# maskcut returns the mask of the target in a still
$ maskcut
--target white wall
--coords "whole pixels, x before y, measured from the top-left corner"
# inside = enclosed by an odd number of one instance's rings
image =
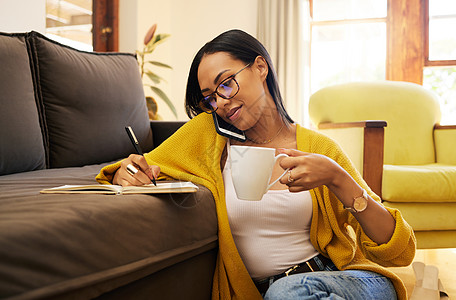
[[[160,86],[172,100],[178,112],[178,120],[188,119],[185,112],[184,105],[185,90],[188,72],[193,58],[197,51],[207,42],[224,31],[235,28],[241,29],[256,36],[257,18],[257,0],[233,0],[229,1],[215,0],[195,0],[191,1],[185,0],[120,0],[120,12],[119,23],[122,30],[119,37],[119,50],[131,52],[142,47],[144,35],[152,24],[158,23],[157,33],[171,33],[170,39],[158,47],[154,54],[156,59],[172,66],[174,70],[156,69],[168,82]],[[176,120],[164,102],[158,99],[160,113],[165,120]],[[136,36],[136,46],[132,43]]]
[[[38,32],[45,33],[45,29],[46,25],[45,20],[46,7],[45,6],[46,0],[0,0],[0,32],[25,32],[33,30]]]

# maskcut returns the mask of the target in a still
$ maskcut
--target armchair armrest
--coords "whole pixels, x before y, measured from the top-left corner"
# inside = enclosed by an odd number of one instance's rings
[[[441,163],[453,165],[456,165],[456,125],[434,125],[434,136],[435,144],[436,162]]]
[[[387,121],[362,121],[358,122],[336,123],[320,123],[317,129],[335,140],[347,154],[372,190],[381,197],[382,180],[383,170],[384,144],[384,129],[387,125]]]
[[[178,129],[187,122],[185,121],[165,121],[151,120],[150,123],[153,139],[153,146],[154,148],[158,146],[165,140],[169,137]]]

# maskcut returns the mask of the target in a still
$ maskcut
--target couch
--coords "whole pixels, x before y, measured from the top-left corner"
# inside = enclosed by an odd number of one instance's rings
[[[217,224],[215,206],[211,193],[202,185],[195,194],[132,195],[58,194],[39,194],[41,189],[67,184],[94,184],[96,175],[104,165],[128,156],[134,150],[123,127],[132,126],[144,150],[150,151],[181,126],[183,122],[149,121],[135,55],[122,53],[92,53],[79,51],[55,42],[36,32],[23,33],[0,33],[0,299],[210,299],[217,252]]]
[[[385,206],[399,209],[404,217],[414,230],[418,248],[456,248],[456,170],[456,125],[439,125],[441,113],[437,96],[420,85],[406,82],[382,81],[374,82],[354,82],[325,87],[312,95],[309,104],[309,113],[312,121],[319,130],[337,140],[350,157],[369,185],[382,199]]]

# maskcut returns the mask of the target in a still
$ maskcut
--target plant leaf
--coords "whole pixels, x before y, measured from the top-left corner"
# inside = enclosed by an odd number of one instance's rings
[[[145,63],[151,64],[157,66],[166,68],[171,69],[173,68],[169,65],[156,61],[146,61]]]
[[[164,81],[164,79],[152,72],[147,70],[147,71],[144,72],[150,80],[156,84],[158,84],[162,81]]]
[[[153,43],[155,44],[159,42],[161,43],[162,42],[171,36],[169,35],[171,34],[160,33],[162,34],[159,34],[155,35],[153,39]]]
[[[144,50],[145,53],[152,53],[158,45],[162,43],[171,36],[169,35],[171,34],[158,34],[154,36],[154,37],[146,46]]]
[[[155,83],[157,84],[163,81],[163,82],[167,82],[167,80],[166,80],[149,69],[145,69],[144,73],[146,74],[150,74],[151,76],[155,78],[155,80],[159,80],[160,81]]]
[[[145,85],[149,87],[150,87],[152,91],[164,101],[168,106],[176,118],[177,120],[177,112],[173,104],[166,94],[159,88],[149,85]]]

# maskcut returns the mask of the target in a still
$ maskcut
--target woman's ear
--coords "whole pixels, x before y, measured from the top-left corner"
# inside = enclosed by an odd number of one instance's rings
[[[262,80],[266,80],[268,73],[269,70],[268,65],[265,59],[261,56],[257,56],[255,59],[254,66],[258,72]]]

